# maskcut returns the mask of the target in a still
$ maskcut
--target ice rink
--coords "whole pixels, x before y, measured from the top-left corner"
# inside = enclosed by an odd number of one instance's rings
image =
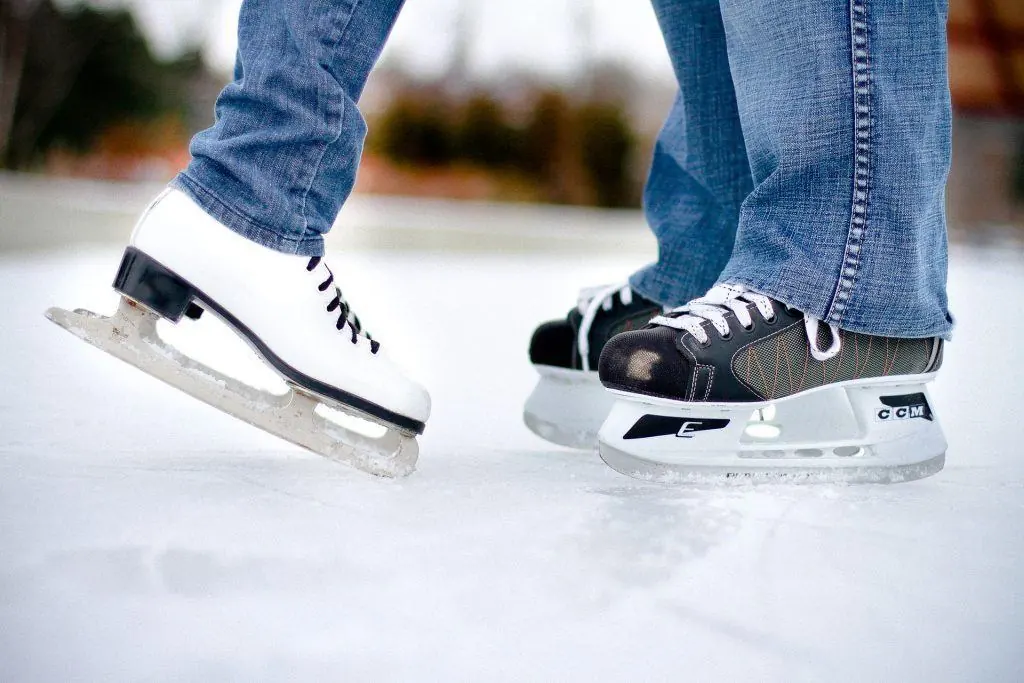
[[[954,249],[950,296],[960,325],[932,394],[949,439],[947,467],[932,479],[891,486],[666,487],[630,480],[607,469],[594,454],[557,449],[534,437],[521,423],[521,407],[536,379],[525,354],[531,330],[540,320],[564,315],[580,286],[620,279],[644,260],[634,253],[550,254],[436,250],[332,250],[337,279],[367,327],[431,389],[434,403],[416,475],[401,481],[383,481],[300,451],[202,405],[84,344],[43,319],[49,305],[113,310],[108,288],[120,251],[113,245],[0,254],[0,294],[3,310],[0,416],[0,679],[7,681],[131,680],[550,681],[1024,681],[1024,459],[1021,436],[1024,258],[1019,247]],[[175,337],[213,362],[239,363],[239,356],[203,320]]]

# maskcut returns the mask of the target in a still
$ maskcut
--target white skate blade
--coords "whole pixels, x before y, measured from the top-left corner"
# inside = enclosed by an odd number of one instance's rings
[[[374,475],[389,477],[406,476],[414,470],[418,455],[418,444],[412,435],[402,433],[370,416],[291,387],[283,396],[261,391],[198,362],[164,342],[157,333],[158,316],[122,297],[117,310],[111,317],[103,316],[81,309],[72,312],[57,308],[47,309],[47,318],[76,336],[199,400],[265,431],[335,461],[342,462]],[[370,436],[327,419],[314,411],[319,404],[361,420],[367,420],[387,428],[381,437]]]
[[[614,397],[601,385],[597,372],[586,372],[548,366],[535,366],[540,377],[524,408],[523,419],[527,427],[539,437],[556,444],[572,448],[592,450],[597,446],[597,435],[614,402]]]
[[[772,402],[749,404],[715,404],[678,402],[621,393],[599,434],[599,452],[603,460],[618,472],[641,479],[675,483],[772,481],[782,483],[819,482],[862,483],[893,483],[919,479],[937,473],[944,466],[946,442],[924,385],[932,376],[917,376],[858,380],[826,386]]]

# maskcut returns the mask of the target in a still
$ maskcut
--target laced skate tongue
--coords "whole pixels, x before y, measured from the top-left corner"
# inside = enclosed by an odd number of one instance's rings
[[[739,299],[743,299],[743,295],[747,293],[747,289],[739,285],[721,284],[714,287],[703,296],[693,300],[685,305],[672,310],[662,317],[677,318],[691,314],[691,308],[704,306],[728,308],[726,303]]]
[[[360,320],[344,297],[340,287],[335,283],[333,271],[323,264],[328,273],[328,278],[318,286],[321,291],[325,291],[333,286],[335,296],[327,308],[328,312],[338,311],[339,316],[336,325],[339,331],[348,326],[352,333],[352,342],[356,344],[358,335],[365,337],[370,343],[371,352],[376,354],[380,347],[380,343],[373,339],[372,335],[364,329]],[[322,257],[314,256],[309,259],[306,269],[311,272],[323,263]]]
[[[752,322],[749,305],[754,304],[766,319],[773,318],[772,306],[770,298],[751,291],[741,285],[724,284],[713,287],[705,296],[695,299],[665,315],[653,318],[650,323],[687,331],[693,335],[702,345],[709,342],[705,322],[710,323],[724,340],[730,333],[730,325],[726,316],[732,313],[744,328],[750,329]]]
[[[725,284],[721,285],[717,285],[710,290],[702,297],[692,302],[709,305],[723,305],[730,301],[741,298],[748,291],[744,288],[738,285]]]
[[[633,293],[628,283],[615,283],[617,284],[586,288],[580,291],[577,308],[569,316],[578,315],[579,319],[577,326],[577,348],[580,354],[581,363],[583,371],[590,371],[589,359],[590,349],[589,337],[592,325],[602,310],[609,311],[614,307],[614,299],[617,295],[622,304],[628,306],[633,303]]]
[[[586,317],[590,308],[599,307],[606,311],[613,307],[616,294],[623,305],[630,305],[633,301],[633,292],[628,283],[621,282],[610,285],[604,285],[582,288],[578,294],[577,309],[580,315]]]
[[[710,307],[720,307],[723,314],[730,310],[739,317],[740,313],[732,302],[739,301],[755,303],[758,298],[768,299],[739,285],[724,284],[713,287],[705,296],[690,302],[687,306],[676,309],[670,317],[677,320],[690,320],[707,319],[722,331],[722,326],[712,317],[699,309]],[[822,351],[818,342],[819,321],[811,316],[804,314],[804,322],[811,356],[818,361],[827,361],[839,353],[842,344],[839,329],[836,325],[829,323],[828,328],[830,332],[830,346]]]

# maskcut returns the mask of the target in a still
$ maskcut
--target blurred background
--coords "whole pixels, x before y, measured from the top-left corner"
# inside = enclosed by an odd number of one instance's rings
[[[468,0],[417,0],[408,3],[361,103],[371,128],[356,190],[359,194],[637,209],[651,146],[674,93],[674,82],[652,9],[645,3],[622,3],[611,0],[525,0],[485,3]],[[189,137],[212,121],[214,99],[232,70],[238,0],[0,0],[0,168],[0,195],[10,203],[28,195],[38,207],[41,179],[74,178],[147,184],[140,198],[187,163]],[[1021,235],[1024,216],[1024,5],[1018,0],[950,0],[950,73],[957,113],[954,170],[949,186],[950,227],[955,239],[988,240]],[[13,247],[33,242],[10,222],[22,213],[9,207],[0,244]],[[84,186],[60,182],[58,194],[66,197]],[[134,198],[131,189],[119,184],[118,192]],[[104,192],[88,184],[87,197]]]

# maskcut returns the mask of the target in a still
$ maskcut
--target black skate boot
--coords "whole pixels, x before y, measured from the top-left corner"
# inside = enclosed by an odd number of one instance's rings
[[[602,348],[611,337],[622,332],[643,327],[653,317],[663,311],[659,305],[642,297],[624,283],[612,286],[588,289],[581,291],[578,306],[570,311],[565,319],[543,323],[534,332],[530,345],[530,359],[540,376],[538,383],[524,407],[524,421],[533,432],[545,439],[560,445],[578,448],[594,448],[597,432],[613,403],[611,395],[601,386],[596,369]]]
[[[885,482],[911,480],[931,475],[943,468],[946,443],[924,384],[933,379],[942,362],[943,340],[890,338],[840,331],[772,299],[737,286],[715,286],[707,295],[654,320],[644,329],[619,335],[606,344],[600,359],[600,380],[618,399],[599,433],[599,454],[613,469],[632,476],[679,481],[726,477]]]

